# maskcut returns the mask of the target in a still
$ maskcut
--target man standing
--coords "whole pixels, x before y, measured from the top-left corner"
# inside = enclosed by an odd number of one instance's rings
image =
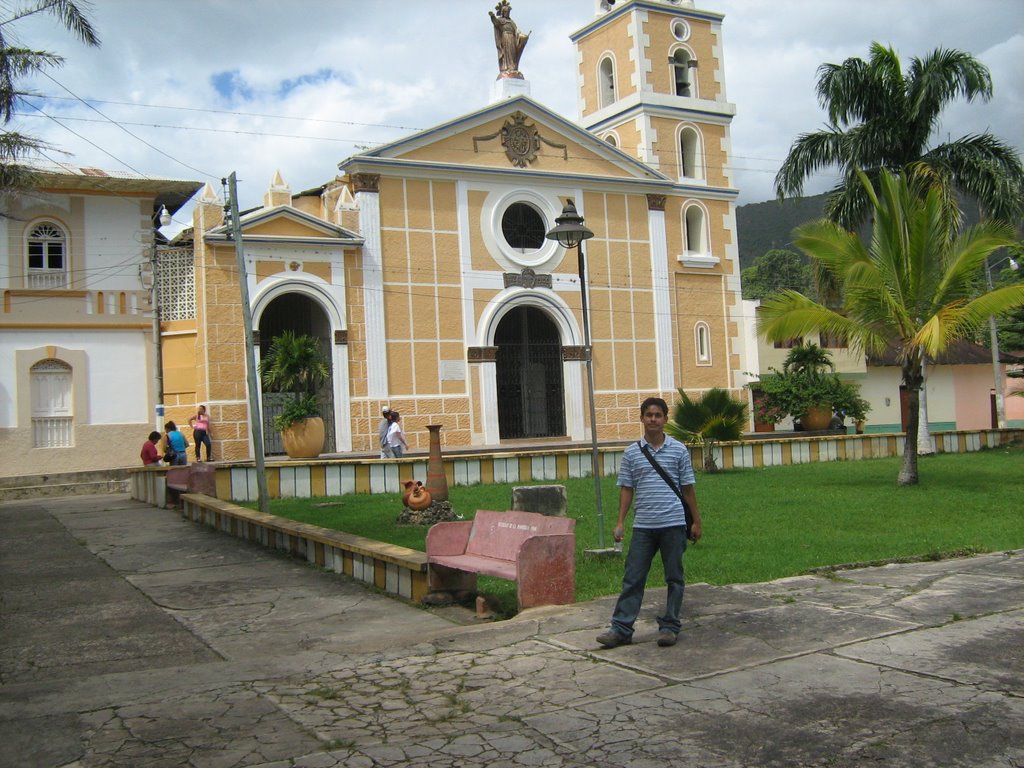
[[[390,417],[391,411],[390,407],[386,406],[382,409],[382,419],[378,426],[379,445],[381,454],[380,455],[381,458],[394,458],[387,441],[387,435],[391,424]]]
[[[632,503],[634,510],[633,534],[626,559],[622,590],[614,610],[610,629],[597,637],[597,642],[608,649],[631,643],[634,625],[642,604],[647,577],[655,555],[660,552],[667,584],[667,599],[664,613],[658,616],[658,645],[665,648],[674,645],[681,627],[680,616],[684,590],[683,556],[688,538],[695,543],[701,536],[701,521],[694,489],[695,478],[688,449],[682,443],[665,434],[664,428],[668,418],[668,405],[663,399],[651,397],[641,404],[641,419],[644,429],[644,438],[626,448],[621,462],[618,480],[620,495],[618,520],[614,535],[616,541],[622,541],[625,521]],[[691,516],[691,530],[687,530],[685,509],[679,496],[652,463],[656,461],[683,496]]]

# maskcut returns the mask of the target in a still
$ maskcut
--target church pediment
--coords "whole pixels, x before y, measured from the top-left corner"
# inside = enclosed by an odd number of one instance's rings
[[[241,215],[241,226],[243,239],[256,242],[298,242],[321,243],[326,241],[344,245],[361,245],[364,238],[350,230],[324,221],[304,212],[288,206],[279,206],[269,209],[260,209]],[[224,225],[207,232],[206,238],[215,240],[228,238],[228,230]]]
[[[588,176],[662,182],[667,180],[664,175],[613,147],[593,134],[526,97],[507,100],[359,156],[352,157],[340,164],[342,170],[353,171],[363,167],[392,165],[441,167],[452,170],[513,172],[524,171],[556,175]]]

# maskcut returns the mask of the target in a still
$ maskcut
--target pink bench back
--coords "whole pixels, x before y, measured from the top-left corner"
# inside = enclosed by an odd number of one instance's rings
[[[500,559],[514,561],[523,541],[532,536],[550,534],[564,534],[573,533],[576,521],[572,518],[544,516],[540,514],[527,512],[501,512],[478,510],[474,518],[472,530],[465,553]]]

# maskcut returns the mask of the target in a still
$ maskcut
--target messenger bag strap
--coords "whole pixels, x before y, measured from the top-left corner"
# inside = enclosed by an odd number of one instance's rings
[[[679,488],[664,469],[655,459],[648,448],[639,439],[637,442],[638,447],[657,472],[679,499],[683,505],[686,524],[688,531],[692,525],[692,517],[690,509],[683,496]]]

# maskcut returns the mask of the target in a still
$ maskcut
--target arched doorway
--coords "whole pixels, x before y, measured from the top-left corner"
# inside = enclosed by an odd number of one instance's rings
[[[526,439],[565,435],[562,347],[558,327],[544,311],[533,307],[521,306],[512,309],[501,319],[495,331],[494,344],[497,348],[496,373],[499,433],[500,439]]]
[[[274,337],[285,331],[314,336],[320,339],[323,351],[328,359],[332,359],[332,336],[329,318],[324,310],[315,300],[301,293],[287,293],[272,299],[259,318],[259,334],[261,359],[268,351]],[[286,401],[293,396],[289,393],[274,393],[264,392],[262,398],[262,414],[265,455],[284,454],[280,435],[273,423]],[[335,436],[333,390],[333,378],[336,373],[332,370],[330,379],[322,384],[317,394],[320,416],[324,419],[326,438],[323,452],[330,453],[336,451]]]

